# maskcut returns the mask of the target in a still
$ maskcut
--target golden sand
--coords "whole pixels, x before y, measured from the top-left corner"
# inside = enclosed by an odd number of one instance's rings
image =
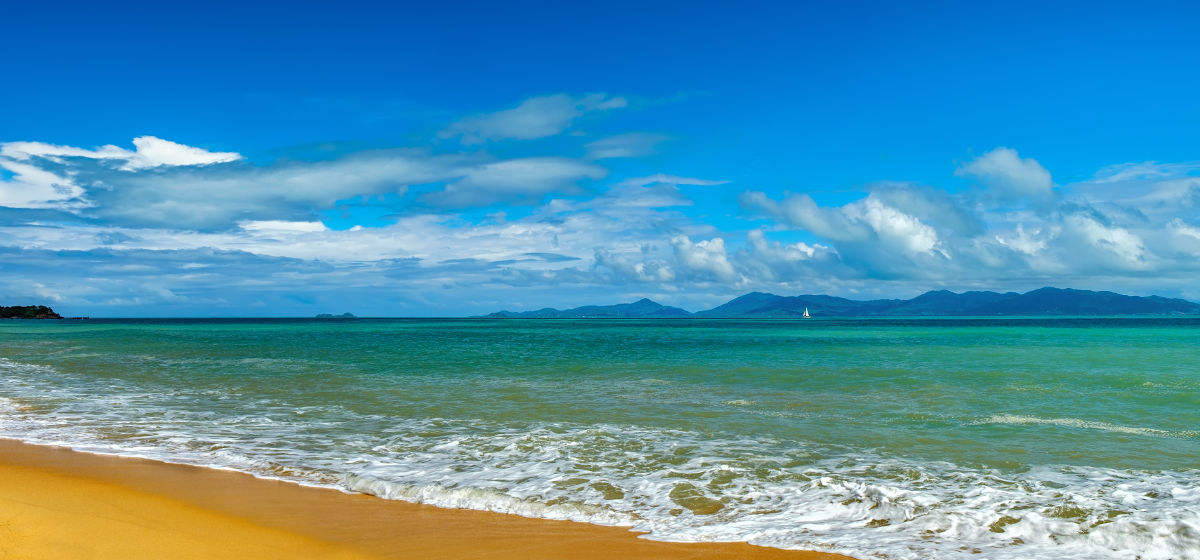
[[[843,556],[814,552],[785,551],[740,543],[684,544],[648,541],[625,529],[473,511],[443,509],[254,478],[245,474],[134,459],[94,455],[0,439],[0,559],[179,559],[204,558],[357,559],[361,558],[534,560],[543,559],[741,559],[848,560]]]

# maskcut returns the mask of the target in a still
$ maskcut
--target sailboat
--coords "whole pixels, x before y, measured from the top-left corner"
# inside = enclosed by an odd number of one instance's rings
[[[803,318],[811,318],[807,307],[805,307],[803,315]]]

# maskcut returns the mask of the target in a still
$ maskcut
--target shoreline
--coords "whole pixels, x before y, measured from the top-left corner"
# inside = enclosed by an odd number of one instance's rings
[[[678,543],[646,540],[624,527],[610,527],[472,510],[447,509],[262,478],[239,472],[112,455],[100,455],[0,438],[0,557],[35,558],[51,560],[74,558],[262,558],[266,557],[355,559],[476,558],[497,560],[578,558],[599,560],[607,558],[805,560],[854,560],[834,553],[776,549],[741,543]]]

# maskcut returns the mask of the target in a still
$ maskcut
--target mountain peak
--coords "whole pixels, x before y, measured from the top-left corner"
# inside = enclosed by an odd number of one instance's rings
[[[563,310],[546,308],[535,311],[519,312],[513,312],[503,311],[489,315],[489,317],[508,318],[655,318],[688,317],[691,313],[675,307],[665,306],[648,298],[643,298],[634,302],[603,306],[591,305]]]

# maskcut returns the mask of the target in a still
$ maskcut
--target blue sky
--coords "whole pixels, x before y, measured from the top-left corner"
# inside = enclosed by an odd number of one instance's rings
[[[827,293],[855,298],[909,297],[930,289],[1025,290],[1047,285],[1200,298],[1200,75],[1199,8],[1190,3],[741,3],[464,3],[299,3],[284,9],[263,4],[11,6],[0,45],[0,287],[6,304],[46,302],[66,313],[99,316],[295,316],[348,311],[361,315],[449,315],[626,301],[644,296],[697,311],[754,289],[784,294]]]

